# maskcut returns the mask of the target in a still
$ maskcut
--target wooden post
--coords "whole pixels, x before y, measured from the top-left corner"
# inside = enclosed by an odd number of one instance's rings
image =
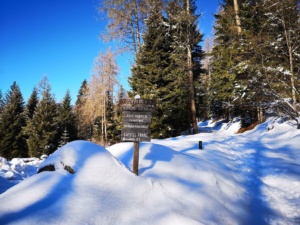
[[[133,165],[133,173],[134,173],[138,176],[139,160],[139,142],[135,141],[134,144],[134,150]]]
[[[203,141],[199,141],[199,149],[202,150],[203,149],[202,142]]]

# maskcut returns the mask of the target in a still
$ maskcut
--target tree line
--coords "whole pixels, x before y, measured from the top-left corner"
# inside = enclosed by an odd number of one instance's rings
[[[26,104],[25,103],[20,89],[16,81],[12,84],[9,90],[4,97],[0,89],[0,156],[10,159],[16,157],[38,157],[51,154],[59,147],[73,140],[89,140],[105,146],[118,142],[120,138],[121,123],[120,114],[117,110],[116,98],[124,98],[126,94],[123,88],[117,86],[117,82],[118,68],[116,63],[114,54],[109,50],[105,53],[100,53],[95,61],[93,74],[88,82],[84,80],[78,92],[77,99],[74,106],[72,106],[70,94],[68,90],[61,102],[56,102],[54,96],[51,92],[51,86],[46,76],[38,83],[38,88],[34,88]]]
[[[300,128],[299,114],[300,66],[300,29],[299,0],[267,0],[261,1],[239,0],[223,0],[220,9],[215,16],[216,20],[214,28],[215,34],[212,44],[208,44],[206,50],[206,66],[207,72],[205,77],[207,93],[204,97],[206,104],[214,115],[230,118],[239,115],[242,119],[242,127],[248,126],[252,123],[261,123],[266,113],[271,112],[289,117],[295,120]]]
[[[99,12],[104,13],[108,22],[106,31],[102,35],[103,40],[118,40],[118,51],[131,51],[136,55],[129,79],[131,89],[127,93],[118,83],[119,68],[116,62],[114,53],[110,50],[100,54],[95,61],[94,69],[90,80],[82,83],[75,105],[72,106],[69,92],[67,92],[62,102],[57,103],[51,93],[51,88],[47,79],[42,80],[25,105],[18,84],[14,83],[4,97],[0,91],[0,155],[9,158],[15,157],[38,156],[42,154],[50,154],[59,146],[69,141],[80,139],[89,140],[105,145],[113,144],[119,141],[122,124],[118,106],[118,99],[139,94],[142,98],[155,99],[157,103],[157,108],[152,120],[151,128],[152,138],[163,138],[175,136],[184,133],[197,133],[197,121],[211,117],[231,119],[236,116],[240,116],[242,127],[263,122],[267,113],[274,113],[287,116],[295,120],[300,128],[299,114],[300,64],[300,29],[299,0],[257,0],[220,0],[220,7],[215,16],[214,35],[213,39],[206,39],[202,48],[203,35],[198,28],[198,20],[201,15],[198,13],[195,0],[130,0],[126,1],[116,0],[100,1]]]
[[[263,122],[266,115],[271,113],[287,116],[295,120],[300,129],[299,113],[300,45],[300,31],[299,0],[257,0],[226,0],[220,1],[219,10],[215,15],[214,36],[212,40],[206,39],[203,50],[199,44],[202,40],[203,36],[199,30],[198,20],[201,15],[197,12],[195,0],[131,0],[127,1],[101,1],[100,11],[106,12],[109,22],[104,37],[119,40],[125,49],[134,49],[135,59],[131,72],[129,96],[140,95],[144,98],[156,99],[157,103],[157,112],[154,116],[151,127],[152,134],[154,138],[175,136],[185,131],[197,133],[197,120],[211,117],[231,119],[238,115],[241,119],[241,126],[245,127]]]

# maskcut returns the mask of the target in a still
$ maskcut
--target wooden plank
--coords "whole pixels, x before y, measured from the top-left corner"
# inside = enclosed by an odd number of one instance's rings
[[[153,105],[153,107],[156,103],[156,101],[155,100],[145,99],[120,99],[119,102],[121,104],[128,104],[133,105],[140,104]]]
[[[123,105],[120,107],[120,111],[126,111],[143,112],[150,112],[154,113],[156,111],[156,107],[154,107],[146,105]]]
[[[122,129],[121,134],[121,141],[126,141],[135,142],[135,141],[139,142],[143,142],[143,141],[147,142],[151,141],[151,135],[149,130],[149,133],[142,133],[128,132],[124,132]]]
[[[151,112],[131,112],[126,111],[122,112],[122,122],[126,124],[127,123],[135,123],[146,124],[150,124],[152,119],[152,115]]]
[[[120,111],[131,111],[148,112],[155,112],[156,110],[156,102],[155,100],[143,99],[120,99],[119,101],[120,107]]]
[[[144,133],[148,134],[152,132],[147,128],[149,127],[145,128],[134,128],[124,127],[122,130],[123,133]]]
[[[149,125],[147,124],[143,124],[129,123],[125,123],[124,126],[124,128],[141,128],[148,129],[149,127]]]

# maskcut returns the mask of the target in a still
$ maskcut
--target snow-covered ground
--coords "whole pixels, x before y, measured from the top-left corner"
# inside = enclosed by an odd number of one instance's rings
[[[220,224],[300,224],[300,132],[289,122],[271,119],[252,130],[241,134],[235,134],[240,123],[227,124],[204,122],[199,124],[201,130],[208,133],[151,141],[140,144],[139,177],[131,173],[133,148],[133,143],[120,143],[105,149],[92,143],[81,141],[72,142],[62,147],[43,162],[35,158],[26,164],[23,159],[15,159],[11,161],[0,160],[0,194],[0,224],[116,224],[126,225],[139,224],[169,225]],[[37,168],[51,164],[55,165],[56,171],[36,174]],[[76,173],[70,174],[64,168],[70,166]],[[203,150],[198,149],[199,141],[203,141]]]

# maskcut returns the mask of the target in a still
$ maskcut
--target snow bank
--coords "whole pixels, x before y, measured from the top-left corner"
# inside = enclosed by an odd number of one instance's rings
[[[0,181],[1,179],[0,186],[0,194],[2,193],[9,188],[17,184],[23,180],[37,173],[37,168],[42,161],[43,160],[41,160],[37,158],[17,158],[13,159],[10,161],[8,161],[4,158],[0,157]]]
[[[187,136],[182,136],[140,144],[139,176],[135,176],[131,171],[132,165],[133,143],[120,143],[105,149],[100,146],[87,142],[79,141],[69,143],[58,150],[42,163],[39,168],[49,165],[55,165],[56,172],[46,171],[29,177],[0,195],[0,224],[120,224],[124,225],[139,224],[193,224],[300,224],[300,146],[300,131],[294,128],[292,123],[269,120],[253,129],[242,134],[235,134],[240,122],[229,124],[221,123],[217,125],[210,123],[200,125],[210,132]],[[76,173],[72,174],[65,171],[64,165],[72,167]],[[198,148],[199,140],[203,142],[203,151]],[[4,167],[11,162],[1,160]]]

